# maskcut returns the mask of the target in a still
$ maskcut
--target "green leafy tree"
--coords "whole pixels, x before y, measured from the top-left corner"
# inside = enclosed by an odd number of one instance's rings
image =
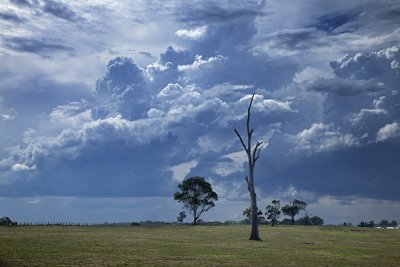
[[[264,214],[267,215],[267,221],[268,219],[271,223],[271,226],[275,226],[278,222],[279,215],[281,214],[280,207],[280,201],[278,200],[272,200],[271,204],[266,206],[267,212]]]
[[[286,205],[281,209],[283,214],[291,217],[291,223],[293,226],[295,221],[294,218],[301,210],[305,210],[305,209],[307,205],[306,203],[300,200],[295,199],[294,201],[289,204]]]
[[[174,194],[174,199],[183,204],[183,208],[189,212],[193,217],[193,224],[196,225],[198,220],[202,214],[210,209],[215,206],[214,201],[218,201],[218,195],[212,190],[212,186],[202,177],[195,176],[185,179],[182,183],[178,185],[179,191]]]
[[[177,219],[178,222],[182,224],[184,220],[187,216],[185,212],[183,211],[181,211],[178,216]]]

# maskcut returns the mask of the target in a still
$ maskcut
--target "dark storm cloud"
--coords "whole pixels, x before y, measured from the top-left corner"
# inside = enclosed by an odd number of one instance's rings
[[[397,0],[386,2],[381,2],[377,1],[367,6],[363,6],[365,11],[368,16],[366,18],[364,15],[362,22],[366,19],[374,22],[378,28],[384,30],[383,25],[389,29],[397,27],[397,26],[400,21],[400,4]]]
[[[43,8],[42,7],[43,12],[45,12],[55,16],[62,19],[70,21],[76,21],[80,19],[74,11],[67,6],[60,2],[55,1],[51,0],[45,0]]]
[[[5,186],[0,189],[0,194],[16,197],[22,196],[48,195],[50,191],[52,195],[65,196],[69,195],[94,197],[99,196],[115,197],[120,196],[126,197],[131,196],[155,196],[168,195],[175,189],[175,185],[169,182],[170,173],[164,169],[165,155],[161,153],[149,153],[147,146],[141,147],[132,147],[122,139],[111,141],[100,140],[91,142],[81,149],[79,155],[75,157],[59,157],[54,155],[51,159],[46,157],[38,158],[38,163],[42,166],[40,170],[41,176],[33,176],[31,180],[19,179],[14,186]],[[170,139],[168,143],[155,143],[158,149],[170,150],[174,140]],[[21,178],[30,174],[22,171],[12,174]],[[78,171],[82,175],[75,175]]]
[[[257,34],[256,21],[257,16],[261,15],[262,9],[262,2],[259,6],[254,2],[248,2],[243,6],[225,6],[219,3],[219,8],[225,10],[230,10],[229,19],[223,19],[216,21],[212,20],[207,22],[203,37],[195,40],[183,41],[188,47],[186,54],[191,55],[193,62],[193,55],[200,55],[204,58],[224,57],[227,63],[220,66],[220,68],[213,68],[211,72],[200,75],[201,71],[196,72],[189,75],[189,80],[203,87],[210,87],[216,84],[226,82],[234,84],[249,84],[257,86],[272,88],[276,88],[286,83],[291,80],[296,70],[296,66],[289,60],[285,61],[275,60],[263,55],[254,55],[250,50],[252,38]],[[203,14],[198,17],[194,14],[190,14],[197,25],[202,25]],[[233,12],[237,7],[243,11],[238,13]],[[198,10],[196,9],[190,9],[192,13]],[[211,7],[208,12],[213,12]],[[227,69],[225,65],[231,66]],[[220,14],[226,14],[221,11]]]
[[[29,8],[39,10],[45,13],[52,15],[61,19],[73,22],[81,20],[82,18],[76,14],[73,10],[63,3],[58,1],[52,0],[44,0],[40,2],[36,0],[10,0],[11,2],[12,3],[20,7],[25,8]]]
[[[36,39],[24,37],[3,37],[3,42],[5,46],[9,49],[17,51],[34,53],[41,54],[45,54],[46,52],[65,51],[71,52],[75,49],[64,45],[59,42],[56,42],[45,40]]]
[[[316,83],[314,89],[319,87],[320,91],[331,92],[341,95],[361,94],[365,93],[363,97],[368,99],[368,95],[370,95],[369,101],[378,101],[378,97],[383,97],[379,105],[375,105],[382,113],[395,118],[398,113],[398,109],[394,103],[399,98],[397,90],[400,79],[398,63],[400,59],[399,47],[390,47],[376,52],[362,53],[358,53],[354,55],[348,55],[330,63],[335,74],[340,77],[333,79],[341,82],[332,82],[337,85],[320,84]],[[329,79],[324,81],[329,83]],[[360,96],[359,100],[363,99]],[[329,90],[324,90],[324,88]]]
[[[248,1],[238,4],[233,5],[228,1],[207,1],[205,2],[199,2],[189,8],[188,4],[182,4],[183,7],[178,6],[177,11],[177,18],[189,27],[202,26],[206,25],[206,30],[204,38],[199,38],[199,40],[186,42],[189,46],[189,50],[193,53],[209,57],[218,54],[229,57],[230,54],[242,53],[248,47],[251,40],[257,32],[255,21],[257,17],[263,15],[263,10],[264,2],[258,3],[255,1]]]
[[[398,47],[390,47],[377,51],[348,55],[331,62],[330,65],[337,77],[329,79],[319,79],[306,85],[306,89],[316,92],[326,93],[324,100],[324,122],[336,125],[340,125],[342,131],[349,132],[363,145],[376,142],[378,132],[386,125],[391,124],[396,121],[400,113],[400,106],[397,104],[400,99],[398,92],[398,86],[400,76],[397,70],[397,63],[399,59],[398,51]]]
[[[400,6],[399,4],[396,6],[391,6],[391,7],[386,9],[379,13],[379,18],[385,20],[387,20],[393,22],[399,22],[400,20]]]
[[[102,195],[114,196],[119,194],[148,195],[164,194],[165,190],[174,191],[169,167],[198,158],[209,140],[209,128],[211,124],[221,131],[214,138],[230,144],[225,136],[233,136],[232,130],[226,125],[237,124],[242,116],[243,101],[239,101],[251,87],[246,85],[236,87],[237,92],[220,96],[216,84],[227,83],[224,87],[230,87],[229,83],[262,85],[273,76],[276,82],[269,82],[270,86],[277,86],[295,73],[290,63],[268,62],[268,58],[257,57],[246,51],[237,51],[236,47],[246,44],[256,32],[254,21],[259,12],[246,10],[229,12],[225,6],[222,17],[229,18],[225,22],[220,19],[216,25],[210,25],[208,34],[204,40],[184,50],[169,48],[160,55],[159,61],[145,70],[129,58],[116,58],[110,61],[105,74],[97,83],[95,94],[96,99],[93,110],[94,121],[85,123],[75,130],[67,129],[57,136],[26,140],[32,144],[14,152],[14,162],[7,167],[11,168],[10,177],[19,177],[17,183],[26,189],[19,191],[9,187],[3,193],[12,195],[25,192],[34,191],[38,194],[45,194],[50,191],[54,194]],[[261,95],[257,97],[257,105],[260,113],[270,113],[275,115],[270,118],[259,116],[268,122],[278,122],[284,117],[281,113],[291,113],[290,102],[268,99]],[[36,177],[36,181],[24,187],[25,183],[20,178],[27,172]],[[154,145],[154,152],[147,158],[133,151],[149,151]],[[205,176],[210,176],[210,170],[200,168],[195,170]],[[154,164],[151,171],[145,174],[148,164]],[[80,175],[70,179],[77,170],[82,170]],[[97,163],[102,162],[97,168],[86,168]],[[219,144],[221,151],[228,152],[224,145]],[[161,184],[159,188],[150,187],[150,184]],[[61,170],[58,175],[51,175],[56,169]],[[74,114],[65,120],[76,120]],[[211,160],[209,164],[200,164],[199,166],[208,166],[214,164]],[[160,159],[153,159],[151,155],[158,155]],[[45,159],[49,157],[53,158],[54,162]],[[130,189],[121,191],[121,187]],[[205,137],[199,142],[201,135]],[[65,187],[57,187],[61,183]]]
[[[267,190],[273,190],[267,188],[276,188],[287,184],[291,184],[302,189],[317,192],[322,195],[355,195],[380,199],[385,199],[400,200],[397,189],[400,185],[399,172],[400,174],[400,166],[394,163],[394,160],[400,158],[400,143],[397,141],[381,143],[360,147],[355,147],[340,149],[334,152],[325,152],[313,155],[309,157],[297,157],[284,161],[280,163],[273,159],[273,155],[264,153],[264,159],[258,166],[258,182]]]
[[[121,57],[117,57],[109,62],[107,66],[107,70],[104,78],[97,81],[96,92],[100,94],[119,95],[123,93],[126,88],[130,85],[135,85],[137,84],[142,85],[145,81],[145,74],[142,68],[139,67],[132,59],[128,58]]]
[[[6,13],[0,12],[0,19],[16,23],[21,23],[25,22],[25,19],[18,16],[12,13]]]
[[[337,78],[333,79],[319,79],[310,85],[309,90],[326,93],[330,93],[335,94],[339,96],[351,96],[358,95],[363,93],[378,92],[384,92],[387,88],[385,85],[380,83],[376,80],[352,80]]]
[[[274,47],[287,49],[288,50],[304,50],[312,48],[316,46],[324,45],[324,40],[322,35],[310,27],[309,29],[305,29],[287,30],[278,32],[273,35],[274,41]]]
[[[15,86],[1,87],[2,95],[10,105],[21,111],[20,117],[29,116],[33,113],[43,113],[47,112],[56,106],[64,104],[65,102],[78,101],[83,98],[91,100],[91,97],[89,89],[80,84],[66,82],[62,83],[49,80],[48,77],[42,76],[38,76],[36,77],[19,81],[19,87]],[[30,121],[29,126],[32,122],[34,125],[34,121]]]
[[[178,65],[186,65],[192,63],[194,56],[189,50],[177,50],[170,46],[170,47],[167,48],[165,52],[161,53],[159,59],[160,63],[164,64],[171,63],[172,67],[176,69]]]
[[[132,118],[141,118],[149,103],[149,97],[150,93],[148,89],[147,83],[149,79],[144,69],[137,65],[132,59],[124,57],[117,57],[109,62],[103,78],[99,79],[96,83],[96,88],[94,94],[96,98],[105,108],[99,108],[97,114],[100,115],[106,112],[118,112],[125,116]]]
[[[154,58],[154,57],[151,53],[143,51],[142,51],[138,52],[138,53],[149,58]]]
[[[343,78],[355,80],[365,80],[374,79],[385,84],[395,90],[400,81],[400,76],[399,72],[400,68],[400,50],[398,46],[393,46],[377,51],[362,53],[357,53],[354,55],[347,55],[335,61],[330,62],[330,65],[336,75]]]
[[[127,57],[117,57],[102,66],[105,70],[104,75],[100,74],[92,98],[80,92],[69,95],[73,86],[64,87],[59,84],[40,81],[30,84],[20,83],[0,96],[21,116],[29,117],[31,113],[38,114],[30,124],[21,123],[18,139],[4,150],[0,161],[2,185],[0,191],[5,196],[58,195],[99,196],[171,196],[179,180],[186,175],[201,175],[213,181],[228,199],[243,199],[247,197],[244,179],[246,170],[240,155],[242,149],[232,129],[244,131],[246,110],[251,93],[256,92],[252,122],[255,128],[255,138],[266,141],[256,168],[258,190],[262,196],[291,185],[322,195],[355,195],[398,200],[394,189],[399,186],[396,174],[399,170],[395,161],[399,158],[398,127],[399,102],[395,86],[398,81],[398,55],[395,48],[381,50],[368,47],[369,52],[363,51],[354,45],[348,49],[351,54],[331,63],[332,73],[297,83],[292,82],[296,73],[325,66],[338,55],[344,56],[346,38],[355,40],[348,29],[357,30],[353,23],[358,22],[360,13],[343,11],[313,14],[314,8],[290,17],[280,16],[278,21],[269,21],[267,32],[272,47],[300,54],[305,51],[304,58],[274,57],[253,48],[258,45],[257,34],[266,26],[257,20],[268,19],[262,7],[252,0],[233,5],[232,1],[198,1],[176,4],[176,8],[165,13],[174,17],[160,17],[151,22],[156,28],[169,29],[171,36],[152,50],[151,46],[135,47],[135,51],[164,51],[156,61],[146,67]],[[47,13],[46,19],[71,25],[55,18],[72,21],[86,9],[73,9],[59,2],[47,1],[40,6],[40,14]],[[20,37],[9,44],[16,51],[69,51],[62,43],[30,42]],[[122,24],[119,13],[117,19],[106,16],[116,33],[106,36],[114,44],[121,42],[124,48],[134,43],[119,31]],[[194,167],[173,177],[173,170],[188,163]],[[127,26],[129,33],[146,36],[148,28],[136,31]],[[368,36],[358,32],[357,38],[379,36],[379,31],[371,31]],[[296,24],[296,16],[313,16],[302,23]],[[89,14],[104,22],[105,13]],[[131,22],[129,10],[124,7],[124,17]],[[92,62],[84,62],[87,68],[96,68]],[[362,39],[363,44],[377,39]],[[238,193],[229,193],[236,185]],[[77,68],[73,63],[64,69]],[[295,21],[287,26],[286,22],[291,19]],[[160,36],[150,36],[157,41]],[[324,54],[314,54],[315,49]],[[315,75],[312,71],[304,75]],[[68,31],[68,36],[76,37]],[[380,47],[388,47],[385,42]],[[104,57],[96,54],[91,57]],[[178,44],[167,48],[172,43]]]
[[[234,4],[224,1],[212,2],[214,1],[202,1],[197,3],[193,7],[192,3],[186,3],[182,4],[182,7],[176,9],[176,14],[178,19],[183,22],[194,23],[199,23],[203,22],[212,23],[216,23],[220,22],[224,23],[242,18],[245,18],[266,15],[262,9],[265,1],[258,3],[255,1],[246,1],[239,3]]]
[[[328,13],[321,16],[317,19],[317,23],[314,27],[319,30],[326,32],[329,34],[340,34],[344,32],[348,32],[350,30],[349,29],[342,31],[341,32],[340,27],[351,22],[356,20],[359,14],[358,12],[349,10],[344,11]]]
[[[33,5],[33,4],[37,4],[38,2],[35,0],[31,1],[27,0],[10,0],[10,2],[16,5],[21,6],[29,7]]]

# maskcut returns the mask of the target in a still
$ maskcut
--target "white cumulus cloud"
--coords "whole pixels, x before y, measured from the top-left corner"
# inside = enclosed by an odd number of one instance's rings
[[[387,124],[378,131],[376,140],[379,142],[379,141],[383,141],[387,139],[399,137],[400,135],[400,124],[397,122],[393,122],[395,123]]]
[[[181,38],[185,38],[194,40],[198,40],[204,37],[207,32],[207,26],[201,26],[196,28],[190,29],[180,29],[175,32],[175,35]]]
[[[289,137],[295,146],[295,149],[300,150],[305,150],[311,152],[309,153],[331,150],[341,146],[352,146],[357,145],[357,140],[352,134],[348,133],[346,134],[342,133],[337,129],[333,129],[333,125],[329,125],[322,123],[315,123],[309,128],[303,130],[296,135]]]
[[[11,170],[14,171],[24,171],[35,170],[37,169],[36,165],[29,166],[25,164],[15,163],[17,164],[12,165]]]
[[[207,59],[203,59],[203,56],[197,54],[193,63],[188,65],[179,65],[178,68],[179,71],[191,71],[198,70],[201,66],[205,66],[218,63],[224,62],[227,58],[221,55],[218,55],[214,57],[210,57]]]

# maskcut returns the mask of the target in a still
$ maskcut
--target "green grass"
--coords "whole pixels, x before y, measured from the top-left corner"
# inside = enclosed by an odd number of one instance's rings
[[[199,226],[121,227],[73,227],[49,226],[0,227],[0,266],[166,266],[400,266],[400,230],[384,230],[365,228],[343,227],[277,227],[261,226],[260,233],[264,241],[260,242],[247,240],[250,231],[249,226]]]

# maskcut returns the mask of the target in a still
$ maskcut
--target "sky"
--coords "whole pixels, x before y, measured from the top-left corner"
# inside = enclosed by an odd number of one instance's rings
[[[201,217],[205,220],[242,220],[242,211],[250,205],[245,178],[247,170],[246,156],[233,129],[244,134],[247,108],[252,94],[255,93],[251,120],[255,141],[264,141],[255,169],[255,181],[259,207],[263,212],[273,199],[279,199],[283,205],[296,198],[307,202],[308,214],[320,216],[330,224],[386,219],[400,221],[400,58],[400,3],[396,0],[303,0],[232,1],[222,0],[172,1],[50,0],[2,0],[0,7],[0,214],[19,222],[124,222],[146,220],[174,221],[182,207],[172,199],[178,185],[185,177],[203,176],[220,196],[216,206]]]

